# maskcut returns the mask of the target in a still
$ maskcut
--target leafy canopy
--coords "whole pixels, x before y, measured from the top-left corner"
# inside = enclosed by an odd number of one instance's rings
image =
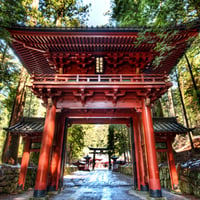
[[[165,27],[179,24],[188,22],[200,18],[200,10],[199,1],[193,0],[176,0],[178,1],[170,0],[153,0],[155,1],[149,0],[112,0],[112,13],[111,15],[112,19],[116,21],[118,25],[123,26],[144,26]]]

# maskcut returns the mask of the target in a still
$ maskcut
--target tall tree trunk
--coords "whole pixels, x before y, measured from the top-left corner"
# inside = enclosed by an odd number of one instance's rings
[[[175,115],[175,110],[173,100],[172,89],[170,88],[168,89],[168,93],[169,107],[169,113],[170,117],[174,117],[176,114]]]
[[[187,62],[188,67],[191,77],[193,83],[193,87],[194,87],[197,98],[198,105],[200,108],[200,93],[196,84],[194,76],[192,71],[192,67],[186,54],[185,53],[185,58]]]
[[[184,115],[185,123],[186,123],[186,127],[189,128],[189,125],[186,111],[184,103],[182,94],[180,86],[179,76],[177,70],[175,70],[175,73],[177,81],[179,93],[182,107]],[[192,140],[191,133],[190,132],[188,133],[191,146],[192,149],[194,149],[193,141]]]
[[[25,100],[25,95],[26,91],[25,90],[27,78],[28,77],[25,69],[22,66],[20,77],[19,84],[18,82],[18,87],[14,103],[11,115],[9,126],[12,126],[19,122],[20,119],[23,115]],[[11,135],[8,131],[4,145],[2,158],[2,162],[7,163],[13,164],[17,164],[18,151],[20,135]]]

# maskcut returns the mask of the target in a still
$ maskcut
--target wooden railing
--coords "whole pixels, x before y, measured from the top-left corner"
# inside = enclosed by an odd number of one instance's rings
[[[43,83],[44,84],[61,84],[82,83],[87,84],[96,83],[100,83],[98,84],[104,83],[108,84],[119,83],[142,83],[144,84],[151,83],[151,84],[160,82],[165,83],[163,82],[168,82],[168,76],[161,74],[135,74],[107,75],[97,74],[99,75],[92,74],[88,74],[84,75],[80,74],[75,75],[65,74],[35,74],[31,76],[34,83],[35,84],[39,84]]]

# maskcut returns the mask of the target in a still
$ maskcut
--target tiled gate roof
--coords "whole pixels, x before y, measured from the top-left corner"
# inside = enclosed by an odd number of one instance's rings
[[[39,134],[43,132],[45,118],[32,118],[24,117],[20,122],[13,126],[5,129],[14,134],[31,135]],[[190,129],[187,128],[182,125],[183,124],[178,123],[175,117],[171,117],[169,118],[153,118],[153,121],[154,133],[187,133]]]

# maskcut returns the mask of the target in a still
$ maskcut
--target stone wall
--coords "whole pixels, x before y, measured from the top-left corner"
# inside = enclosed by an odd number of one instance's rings
[[[20,165],[15,166],[11,165],[7,165],[3,164],[0,167],[0,193],[13,193],[17,192],[17,188],[18,180],[20,169]],[[37,168],[29,167],[31,168],[28,168],[26,180],[25,185],[25,190],[29,189],[34,187],[36,174]]]
[[[197,197],[200,197],[200,169],[198,168],[189,168],[181,167],[180,164],[177,168],[179,179],[179,186],[182,193],[187,194],[193,195]],[[167,189],[171,189],[171,185],[170,178],[169,170],[168,166],[164,165],[160,165],[159,169],[161,184],[162,187]]]
[[[159,167],[159,171],[160,177],[161,187],[171,190],[171,183],[169,169],[167,165],[162,165]]]
[[[192,168],[194,169],[188,168],[180,167],[180,164],[177,168],[179,179],[179,183],[180,189],[183,194],[188,194],[193,195],[199,198],[200,198],[200,168]],[[170,175],[168,165],[164,164],[159,166],[160,179],[161,183],[161,187],[171,190],[171,186]],[[124,166],[119,166],[119,172],[124,174],[132,176],[132,168],[130,165],[126,165]]]
[[[36,167],[29,167],[27,171],[26,179],[25,184],[25,185],[24,189],[27,190],[31,188],[34,188],[35,182],[36,177],[37,169]]]
[[[119,172],[126,175],[132,176],[132,166],[130,165],[119,165],[118,168]]]
[[[16,191],[18,180],[19,173],[20,171],[20,167],[18,166],[14,167],[10,165],[1,165],[0,168],[0,193],[15,193]]]
[[[179,183],[181,191],[186,194],[192,194],[196,196],[196,197],[200,197],[200,169],[194,169],[184,168],[180,168],[179,175]]]
[[[17,188],[18,180],[20,169],[20,165],[15,166],[11,165],[3,164],[0,167],[0,193],[13,193],[17,192]],[[36,167],[28,167],[25,185],[24,189],[27,190],[33,188],[34,188],[37,169]],[[66,166],[65,169],[65,175],[70,174],[73,172],[78,170],[79,169],[75,166]]]

